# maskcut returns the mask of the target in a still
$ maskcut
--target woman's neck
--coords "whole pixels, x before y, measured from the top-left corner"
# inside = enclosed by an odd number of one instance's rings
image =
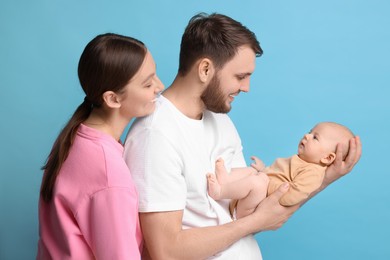
[[[115,140],[119,141],[121,136],[129,121],[124,120],[115,113],[105,113],[103,110],[94,108],[89,117],[83,123],[87,126],[98,130],[102,132],[112,136]]]

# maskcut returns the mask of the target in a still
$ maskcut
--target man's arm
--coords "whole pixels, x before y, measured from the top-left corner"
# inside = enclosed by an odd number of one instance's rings
[[[183,211],[140,213],[140,219],[147,250],[152,259],[203,259],[213,255],[223,250],[240,239],[250,234],[267,230],[275,230],[282,226],[298,207],[284,207],[279,204],[279,198],[288,190],[288,186],[282,185],[280,189],[262,201],[259,205],[254,213],[248,216],[223,225],[207,227],[186,229],[182,229],[182,223]]]

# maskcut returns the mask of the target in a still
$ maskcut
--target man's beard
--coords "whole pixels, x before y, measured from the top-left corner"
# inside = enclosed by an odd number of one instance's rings
[[[205,105],[207,109],[213,112],[218,113],[227,113],[231,110],[231,106],[227,105],[227,101],[222,91],[219,78],[218,75],[214,75],[210,82],[206,88],[203,92],[201,96],[201,99]]]

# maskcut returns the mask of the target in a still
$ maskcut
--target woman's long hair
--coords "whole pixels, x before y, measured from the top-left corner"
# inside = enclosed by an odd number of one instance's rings
[[[80,58],[78,66],[78,75],[80,83],[86,95],[83,102],[80,104],[57,138],[47,159],[45,164],[42,168],[44,172],[40,193],[44,201],[48,202],[52,199],[55,182],[63,164],[67,157],[76,135],[79,125],[87,119],[93,109],[97,109],[103,105],[103,93],[107,91],[112,91],[116,93],[122,93],[129,80],[137,73],[145,58],[147,50],[144,44],[140,41],[133,38],[115,34],[109,33],[99,35],[87,44]]]

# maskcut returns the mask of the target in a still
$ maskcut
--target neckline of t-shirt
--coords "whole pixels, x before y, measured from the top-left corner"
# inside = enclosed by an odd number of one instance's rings
[[[124,149],[123,148],[121,141],[114,140],[116,139],[110,135],[99,130],[88,126],[82,123],[81,123],[78,129],[78,134],[79,134],[86,138],[93,140],[97,140],[97,139],[101,140],[105,140],[113,144],[120,150]]]
[[[160,99],[168,105],[171,109],[173,111],[180,117],[184,120],[192,124],[201,125],[203,125],[203,123],[205,115],[204,112],[201,119],[194,119],[189,117],[184,114],[168,99],[165,96],[161,95],[160,94]]]

